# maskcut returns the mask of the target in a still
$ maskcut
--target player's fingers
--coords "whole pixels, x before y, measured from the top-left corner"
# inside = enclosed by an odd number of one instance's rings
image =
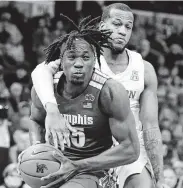
[[[55,172],[51,174],[50,174],[47,176],[41,178],[42,181],[54,178],[59,177],[57,176],[63,175],[59,172],[61,171],[56,171],[58,172]]]
[[[61,153],[62,152],[58,153],[54,151],[53,154],[54,158],[61,162],[61,164],[67,161],[69,159],[67,158]],[[62,164],[60,167],[60,174],[62,170]]]
[[[62,185],[70,179],[74,177],[76,174],[76,172],[71,172],[70,174],[64,175],[54,181],[53,181],[45,186],[41,186],[41,188],[52,188],[56,186],[57,187],[58,185],[58,187]]]
[[[52,137],[53,141],[55,147],[58,148],[58,139],[57,134],[55,130],[51,130]]]
[[[20,163],[22,158],[22,154],[21,152],[18,156],[18,163]]]
[[[45,186],[41,186],[41,188],[52,188],[56,185],[59,184],[61,187],[62,183],[63,179],[64,181],[63,176],[61,176],[61,177],[57,179],[54,181],[53,181]],[[54,177],[49,175],[45,177],[42,177],[41,179],[42,181],[56,177],[55,175]],[[47,178],[48,177],[50,178]]]
[[[70,132],[68,131],[64,132],[63,131],[63,135],[67,145],[69,148],[71,146],[70,139]]]
[[[58,132],[57,133],[57,137],[59,141],[60,145],[62,151],[64,151],[64,139],[61,131],[60,131]]]
[[[49,130],[46,130],[45,135],[45,140],[49,145],[50,143],[50,136],[51,134]]]
[[[66,125],[69,130],[70,131],[74,133],[78,132],[77,131],[77,129],[73,127],[67,122],[66,121]]]
[[[24,155],[25,150],[21,152],[18,156],[18,163],[19,165],[22,159],[23,153]]]

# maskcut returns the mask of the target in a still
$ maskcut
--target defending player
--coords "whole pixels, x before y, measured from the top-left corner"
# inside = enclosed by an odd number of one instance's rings
[[[113,32],[109,44],[112,49],[104,48],[104,57],[101,57],[101,71],[107,74],[118,81],[123,84],[128,93],[131,108],[135,117],[141,149],[140,156],[138,160],[132,164],[121,167],[118,171],[120,188],[151,188],[153,182],[152,178],[155,177],[158,188],[163,188],[163,167],[162,144],[158,121],[158,104],[156,90],[157,92],[157,78],[154,69],[151,64],[143,60],[140,54],[126,49],[126,45],[127,45],[131,36],[133,26],[134,18],[132,11],[127,5],[120,3],[116,3],[108,6],[104,9],[100,25],[100,29],[109,29]],[[55,117],[54,122],[65,121],[57,112],[57,108],[53,93],[53,75],[57,70],[60,63],[59,61],[54,61],[47,65],[41,64],[35,70],[32,75],[34,85],[37,92],[48,113],[47,120],[48,134],[52,131],[56,130],[62,133],[64,138],[65,130],[69,127],[67,122],[65,122],[65,126],[59,124],[57,127],[51,128],[52,122],[51,118]],[[41,75],[45,74],[44,81]]]
[[[97,30],[87,26],[85,18],[77,28],[70,33],[61,37],[54,43],[49,46],[47,50],[47,60],[48,62],[56,50],[60,48],[60,53],[61,65],[63,70],[55,81],[54,93],[56,100],[59,105],[59,111],[77,131],[70,135],[71,142],[69,146],[65,146],[65,150],[63,152],[64,156],[54,156],[63,163],[59,171],[44,178],[60,177],[44,187],[58,187],[62,184],[61,188],[98,188],[99,186],[112,188],[115,185],[110,180],[107,170],[114,167],[131,163],[138,159],[139,153],[139,143],[135,126],[135,120],[130,108],[129,100],[126,91],[122,85],[94,68],[96,59],[96,56],[100,62],[100,53],[102,44],[106,39],[106,35]],[[32,91],[32,100],[31,119],[35,122],[35,126],[31,127],[30,132],[32,143],[40,142],[44,142],[45,136],[43,132],[46,112],[37,95],[34,89]],[[111,148],[112,144],[112,136],[119,142],[119,145]]]

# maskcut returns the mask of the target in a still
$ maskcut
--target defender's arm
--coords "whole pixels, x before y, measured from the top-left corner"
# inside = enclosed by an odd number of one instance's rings
[[[64,139],[65,139],[68,146],[70,147],[70,142],[69,137],[70,133],[69,130],[72,132],[76,132],[76,129],[72,128],[70,124],[67,121],[60,113],[58,108],[56,99],[54,93],[53,79],[53,75],[57,72],[58,69],[60,64],[60,60],[50,62],[47,66],[44,62],[36,67],[32,73],[32,78],[34,87],[37,94],[40,100],[44,107],[46,111],[46,115],[45,126],[46,130],[45,139],[49,144],[50,140],[49,134],[50,135],[52,135],[54,141],[54,145],[57,149],[59,144],[60,144],[62,150],[64,150]]]
[[[44,124],[46,113],[36,93],[34,88],[32,88],[31,93],[32,102],[31,109],[31,114],[30,119],[34,122],[31,125],[30,129],[29,127],[29,134],[31,145],[38,143],[44,143],[45,141],[45,131]]]
[[[49,103],[57,104],[54,94],[53,81],[53,76],[57,71],[59,67],[60,63],[60,60],[56,60],[49,63],[48,65],[44,62],[38,65],[33,71],[31,75],[34,87],[38,96],[42,103],[45,108],[46,106],[46,104]]]
[[[163,163],[162,142],[161,135],[159,127],[158,118],[158,110],[157,89],[157,79],[156,74],[153,67],[150,63],[146,62],[144,62],[145,68],[145,88],[143,93],[141,96],[141,102],[140,100],[141,107],[140,116],[143,126],[143,133],[146,151],[151,162],[154,172],[156,180],[156,181],[160,181],[162,179],[163,175]]]

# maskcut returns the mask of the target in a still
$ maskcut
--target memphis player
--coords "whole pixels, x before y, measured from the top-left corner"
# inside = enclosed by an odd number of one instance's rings
[[[97,57],[100,63],[101,46],[106,40],[107,35],[96,29],[90,27],[86,24],[89,18],[84,18],[76,29],[58,39],[47,48],[47,53],[46,61],[49,61],[55,51],[60,49],[60,58],[62,69],[59,79],[54,84],[55,88],[54,92],[59,108],[59,112],[78,130],[70,136],[71,143],[70,147],[66,145],[62,155],[54,156],[61,162],[61,166],[58,171],[42,178],[51,180],[52,181],[40,188],[50,188],[56,187],[65,188],[110,188],[115,187],[115,183],[108,173],[109,169],[117,166],[129,164],[137,160],[140,152],[138,136],[135,127],[135,120],[131,111],[127,93],[122,85],[105,74],[94,68]],[[45,127],[44,124],[47,114],[34,89],[32,89],[32,94],[31,119],[36,123],[29,129],[30,136],[32,143],[39,142],[44,142],[45,135],[43,131]],[[112,136],[119,142],[119,145],[113,146]],[[56,136],[61,136],[58,131]]]
[[[104,55],[101,59],[101,71],[107,74],[118,81],[123,84],[128,93],[132,111],[136,120],[136,126],[140,142],[141,150],[140,155],[138,160],[132,164],[123,166],[117,169],[117,171],[119,178],[119,188],[151,188],[155,178],[156,186],[158,188],[167,187],[164,185],[163,172],[162,142],[158,122],[158,104],[156,90],[157,92],[157,78],[154,69],[150,63],[143,60],[140,54],[129,50],[126,47],[131,36],[133,26],[134,18],[132,11],[127,5],[120,3],[114,3],[104,8],[100,24],[99,25],[100,29],[109,29],[113,32],[111,36],[112,39],[109,41],[110,49],[104,47]],[[53,94],[53,76],[58,69],[60,62],[55,60],[48,65],[41,64],[35,69],[32,75],[34,86],[42,102],[46,109],[54,109],[53,111],[57,110],[56,104],[57,104]],[[64,138],[66,127],[72,131],[67,122],[61,117],[56,116],[54,112],[55,121],[56,122],[64,122],[66,126],[63,129],[63,125],[59,124],[57,130],[62,132]],[[47,124],[52,124],[51,115],[48,118]],[[44,75],[44,80],[42,76],[42,75]]]

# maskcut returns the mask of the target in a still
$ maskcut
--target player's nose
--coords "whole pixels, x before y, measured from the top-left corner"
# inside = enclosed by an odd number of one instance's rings
[[[75,60],[74,67],[79,68],[83,68],[84,65],[82,60],[80,59],[82,58],[78,58]]]
[[[126,36],[126,31],[127,33],[125,26],[123,25],[118,29],[118,33],[124,36]]]

